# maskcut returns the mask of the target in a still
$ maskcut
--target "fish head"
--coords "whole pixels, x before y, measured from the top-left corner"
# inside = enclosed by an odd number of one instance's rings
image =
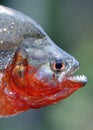
[[[73,74],[79,67],[79,62],[72,56],[63,50],[61,49],[56,45],[48,38],[44,38],[46,39],[38,39],[40,40],[34,39],[33,45],[29,43],[25,42],[26,45],[25,50],[24,48],[27,58],[28,66],[26,72],[26,81],[28,81],[26,85],[26,91],[24,91],[28,93],[28,96],[34,97],[33,106],[34,107],[36,108],[44,106],[51,104],[54,104],[60,100],[61,100],[67,97],[72,94],[72,93],[86,84],[87,80],[87,79],[84,75],[80,76],[73,76]],[[32,103],[32,98],[31,101]],[[21,53],[22,55],[22,52]]]

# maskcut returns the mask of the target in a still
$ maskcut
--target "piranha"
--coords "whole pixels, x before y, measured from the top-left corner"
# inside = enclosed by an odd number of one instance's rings
[[[79,68],[79,62],[72,56],[57,46],[37,23],[29,17],[20,12],[17,11],[9,8],[8,7],[0,6],[0,117],[9,116],[14,115],[27,110],[31,108],[31,109],[35,109],[38,108],[52,104],[56,104],[59,100],[62,100],[69,96],[75,91],[83,86],[87,83],[87,77],[83,75],[81,76],[73,76],[74,72]]]

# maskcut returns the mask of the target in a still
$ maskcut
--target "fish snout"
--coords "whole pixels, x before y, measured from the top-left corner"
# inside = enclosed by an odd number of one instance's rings
[[[73,66],[74,70],[77,70],[79,68],[80,64],[76,59],[74,59]]]
[[[67,68],[66,73],[68,76],[72,75],[76,70],[77,72],[77,68],[78,69],[80,65],[78,61],[74,58],[70,58],[72,59],[68,59],[68,68],[67,66],[68,70]]]

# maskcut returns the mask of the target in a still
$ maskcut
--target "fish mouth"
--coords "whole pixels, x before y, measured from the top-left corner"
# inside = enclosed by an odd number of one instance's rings
[[[76,70],[72,70],[74,71],[68,74],[65,73],[60,75],[60,77],[58,79],[59,82],[62,82],[62,80],[65,80],[63,81],[68,80],[75,83],[81,83],[82,85],[82,86],[86,84],[87,82],[87,78],[84,74],[82,75],[74,75],[74,73],[75,73],[77,69],[74,69]]]
[[[84,75],[75,75],[77,76],[72,75],[68,77],[67,78],[67,79],[73,82],[78,82],[79,83],[86,84],[87,82],[87,77]]]
[[[62,82],[62,80],[67,80],[71,81],[75,83],[82,83],[80,84],[85,85],[87,83],[88,79],[87,78],[84,74],[82,75],[75,75],[75,71],[76,73],[77,71],[80,67],[79,68],[79,63],[77,62],[78,63],[73,66],[75,67],[73,67],[69,70],[67,72],[61,73],[61,74],[58,80],[60,81],[58,82]]]
[[[71,81],[79,83],[86,84],[88,79],[87,78],[84,74],[82,75],[74,75],[75,71],[76,73],[79,68],[79,65],[75,66],[77,67],[73,67],[75,68],[71,70],[73,71],[69,71],[71,72],[67,75],[67,79]]]

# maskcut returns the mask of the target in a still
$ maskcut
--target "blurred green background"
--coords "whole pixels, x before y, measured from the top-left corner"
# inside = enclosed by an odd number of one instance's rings
[[[66,51],[73,55],[80,63],[81,65],[80,71],[77,73],[81,74],[84,73],[88,78],[88,84],[83,88],[74,93],[74,94],[65,100],[59,102],[57,105],[53,105],[36,110],[30,110],[26,112],[13,117],[5,118],[1,118],[0,121],[0,130],[93,130],[93,67],[93,14],[93,0],[0,0],[0,4],[5,5],[20,11],[30,16],[40,24],[56,44],[57,44]]]

